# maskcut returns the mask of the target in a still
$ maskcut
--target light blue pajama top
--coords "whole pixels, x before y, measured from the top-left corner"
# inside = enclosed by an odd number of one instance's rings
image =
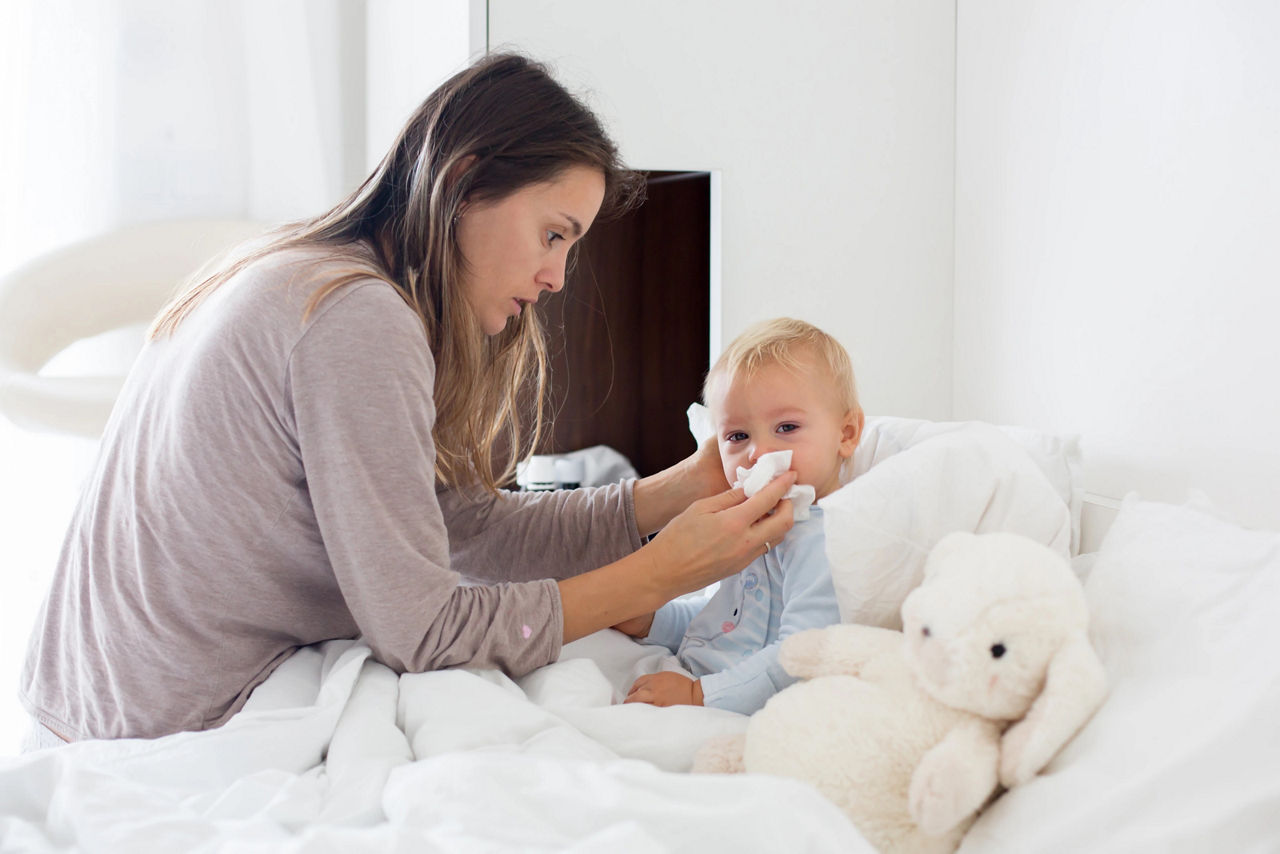
[[[752,715],[774,694],[796,681],[777,663],[781,640],[804,629],[825,627],[841,621],[826,554],[821,509],[812,506],[809,520],[797,522],[784,540],[739,573],[722,581],[716,593],[708,600],[675,600],[657,610],[646,643],[666,646],[701,683],[705,705]]]

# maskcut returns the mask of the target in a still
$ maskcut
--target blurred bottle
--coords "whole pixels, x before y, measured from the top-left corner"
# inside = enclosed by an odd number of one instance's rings
[[[581,486],[585,475],[585,465],[581,458],[563,457],[555,460],[554,468],[556,485],[558,489],[573,489]]]
[[[556,471],[554,457],[545,455],[533,455],[529,460],[524,473],[524,490],[529,491],[550,491],[556,489]]]

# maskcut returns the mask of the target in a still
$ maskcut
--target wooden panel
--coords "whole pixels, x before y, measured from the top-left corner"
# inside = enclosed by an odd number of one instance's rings
[[[538,303],[548,328],[552,360],[555,426],[551,452],[558,453],[599,444],[609,445],[628,457],[641,475],[652,474],[694,451],[684,412],[699,397],[709,350],[710,220],[710,177],[708,173],[672,173],[650,172],[647,203],[621,220],[596,224],[580,245],[577,263],[562,294]]]

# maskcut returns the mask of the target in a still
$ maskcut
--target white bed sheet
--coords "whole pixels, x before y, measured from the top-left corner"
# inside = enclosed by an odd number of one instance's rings
[[[457,670],[399,676],[372,659],[366,646],[350,640],[300,650],[255,692],[246,708],[223,728],[147,741],[85,742],[0,762],[0,851],[345,851],[602,851],[872,851],[838,810],[805,784],[757,775],[711,776],[685,774],[696,748],[712,735],[742,730],[747,718],[720,710],[689,707],[667,709],[614,703],[635,674],[664,666],[660,655],[611,631],[568,645],[560,661],[515,682],[496,671]]]

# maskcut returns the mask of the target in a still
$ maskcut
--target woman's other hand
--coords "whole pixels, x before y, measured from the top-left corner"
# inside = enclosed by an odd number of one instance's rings
[[[695,453],[681,462],[686,469],[688,478],[702,494],[700,497],[709,497],[725,490],[729,485],[726,481],[718,444],[715,438],[709,438],[702,443]]]
[[[727,489],[729,485],[725,480],[716,440],[709,439],[689,457],[657,474],[636,481],[633,493],[637,528],[642,535],[652,534],[665,526],[670,520],[690,506],[694,501],[716,495]]]

